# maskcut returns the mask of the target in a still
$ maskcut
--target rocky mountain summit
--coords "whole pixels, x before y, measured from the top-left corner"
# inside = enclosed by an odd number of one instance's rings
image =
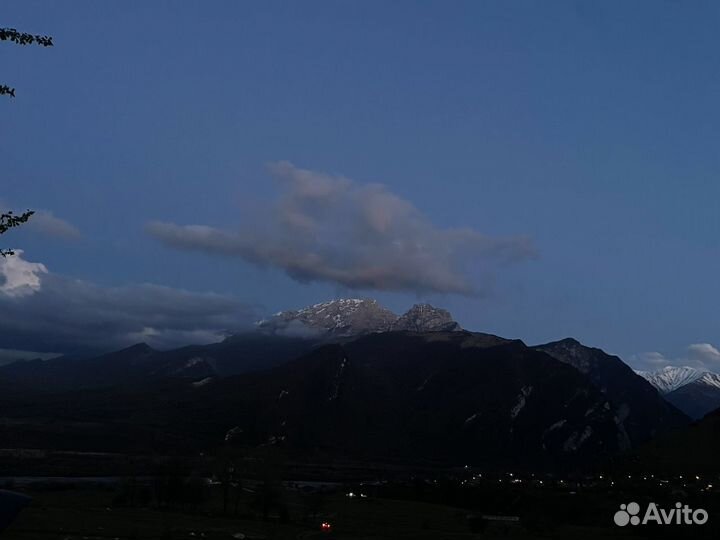
[[[407,312],[398,318],[392,325],[391,329],[397,331],[427,332],[430,331],[456,331],[461,330],[460,326],[446,309],[436,308],[429,304],[416,304],[410,308]]]
[[[436,331],[456,331],[462,329],[448,311],[426,304],[416,304],[400,317],[373,299],[338,299],[317,304],[298,310],[283,311],[257,323],[258,330],[272,334],[323,337],[349,337],[391,331],[431,332]]]

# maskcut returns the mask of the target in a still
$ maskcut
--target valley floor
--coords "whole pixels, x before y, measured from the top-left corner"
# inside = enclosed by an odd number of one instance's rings
[[[3,540],[114,540],[247,539],[311,539],[328,538],[364,540],[396,539],[433,540],[439,539],[458,540],[484,538],[564,538],[568,539],[619,538],[637,537],[622,529],[598,529],[589,527],[565,526],[551,531],[531,532],[518,525],[492,525],[482,531],[471,531],[468,527],[466,510],[435,504],[387,499],[351,499],[339,493],[329,499],[321,515],[304,523],[300,518],[289,524],[280,524],[272,513],[268,522],[252,516],[222,516],[222,499],[216,495],[199,507],[185,510],[162,511],[150,508],[133,508],[121,507],[114,504],[115,493],[109,488],[77,488],[31,492],[33,503],[23,511],[15,523],[2,536]],[[321,532],[319,525],[321,520],[330,522],[334,530],[330,533]],[[291,501],[289,510],[292,516],[298,517],[303,509]]]

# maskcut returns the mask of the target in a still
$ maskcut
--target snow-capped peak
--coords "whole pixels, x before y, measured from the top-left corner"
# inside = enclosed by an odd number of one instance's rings
[[[312,305],[301,309],[281,312],[268,319],[261,321],[257,324],[259,329],[283,333],[288,332],[316,332],[334,335],[352,335],[387,331],[397,318],[394,313],[380,305],[375,299],[338,299]]]
[[[298,310],[283,311],[257,323],[257,328],[262,331],[286,334],[332,336],[353,336],[377,332],[396,331],[429,332],[434,331],[456,331],[461,329],[446,310],[437,308],[427,304],[417,304],[400,317],[373,299],[352,299],[338,299],[315,304]]]
[[[701,377],[698,381],[709,386],[712,386],[720,389],[720,374],[711,372],[704,372]]]
[[[706,374],[711,376],[716,374],[699,370],[689,366],[668,366],[656,371],[636,371],[636,373],[647,380],[662,394],[666,394],[688,384],[703,378]],[[720,378],[718,378],[718,384],[720,384]]]

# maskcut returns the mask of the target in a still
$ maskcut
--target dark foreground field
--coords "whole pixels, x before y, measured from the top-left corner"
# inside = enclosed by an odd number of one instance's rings
[[[76,489],[71,491],[33,492],[34,502],[1,538],[9,540],[50,539],[76,540],[124,539],[273,539],[318,538],[389,539],[401,538],[414,539],[462,539],[512,536],[527,538],[541,538],[546,535],[530,533],[519,526],[492,526],[482,534],[471,532],[467,524],[466,511],[436,504],[391,500],[355,501],[343,496],[334,496],[328,502],[326,513],[335,530],[329,534],[310,524],[284,524],[245,517],[222,517],[219,500],[213,501],[200,511],[162,511],[146,508],[120,508],[112,506],[113,493],[106,490],[90,490]],[[565,527],[552,533],[553,538],[602,538],[606,535],[591,528]],[[622,538],[621,530],[611,531],[606,537]]]
[[[29,495],[34,499],[9,529],[2,534],[3,540],[200,539],[279,539],[342,538],[362,540],[398,539],[561,538],[565,539],[714,537],[718,529],[711,524],[704,528],[669,527],[665,528],[617,527],[612,524],[612,516],[620,501],[638,499],[635,482],[629,482],[617,490],[607,490],[590,482],[584,488],[578,484],[568,486],[568,481],[556,481],[549,487],[538,480],[524,486],[516,478],[495,478],[486,481],[466,482],[456,489],[449,480],[360,484],[314,484],[283,483],[281,490],[271,495],[266,508],[258,498],[263,488],[261,483],[245,482],[241,490],[228,494],[222,485],[202,483],[202,495],[186,502],[166,503],[161,507],[153,493],[152,478],[59,482],[52,480],[20,480],[12,489]],[[501,508],[516,508],[519,521],[499,521],[491,516],[513,517]],[[710,507],[717,503],[715,494],[707,493],[700,499]],[[331,523],[331,532],[320,529],[323,522]]]
[[[465,522],[465,512],[440,505],[387,500],[359,501],[340,495],[330,497],[324,513],[335,530],[329,534],[321,531],[318,523],[280,524],[276,515],[267,522],[247,516],[223,518],[221,501],[219,497],[192,511],[162,511],[146,508],[120,508],[112,506],[113,491],[75,489],[70,491],[31,493],[36,499],[2,538],[21,540],[40,538],[69,540],[117,538],[122,539],[181,539],[198,538],[217,539],[264,538],[271,539],[314,538],[473,538]],[[290,511],[303,512],[300,506],[292,505]]]

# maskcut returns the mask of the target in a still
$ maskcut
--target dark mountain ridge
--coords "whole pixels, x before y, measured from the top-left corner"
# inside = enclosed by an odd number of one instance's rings
[[[689,424],[690,420],[686,415],[662,398],[653,386],[637,374],[617,356],[607,354],[600,349],[586,346],[571,337],[535,347],[562,362],[569,364],[588,377],[596,387],[606,395],[617,411],[618,417],[633,444],[636,445],[648,440],[663,432],[683,427]]]
[[[400,317],[373,300],[341,299],[310,306],[300,310],[282,312],[257,324],[257,331],[231,335],[221,342],[208,345],[191,345],[167,351],[157,351],[143,342],[124,349],[92,357],[62,357],[49,360],[22,361],[0,366],[0,381],[18,385],[24,388],[34,388],[52,391],[99,387],[156,380],[171,377],[199,379],[218,376],[222,377],[270,368],[296,358],[323,343],[346,341],[365,334],[401,330],[418,332],[455,331],[460,329],[448,311],[425,304],[416,304]]]
[[[715,376],[710,384],[704,377],[682,386],[671,392],[664,395],[665,399],[689,416],[694,419],[701,419],[707,414],[712,412],[720,408],[720,388],[717,383],[720,379],[717,374],[711,374]]]
[[[720,475],[720,461],[718,457],[720,453],[720,408],[709,413],[701,420],[695,422],[683,429],[657,437],[639,448],[620,463],[629,470],[662,472],[668,474],[680,474],[687,475],[690,481],[697,481],[701,479],[689,477],[689,475]],[[714,482],[703,476],[704,482]]]
[[[280,336],[269,336],[257,333],[247,333],[230,337],[219,343],[207,345],[192,345],[168,351],[158,351],[145,344],[137,344],[122,350],[92,358],[64,358],[17,362],[0,367],[0,381],[16,384],[26,389],[31,388],[48,392],[101,387],[108,387],[124,384],[156,381],[168,378],[180,378],[194,380],[218,376],[228,376],[267,368],[284,363],[307,352],[317,345],[316,341],[296,337]]]
[[[361,460],[396,460],[450,464],[472,463],[489,467],[552,468],[584,465],[627,448],[627,440],[606,397],[577,370],[521,343],[489,335],[464,332],[408,333],[396,332],[367,335],[348,342],[324,345],[297,359],[268,370],[214,379],[202,384],[191,380],[169,379],[102,390],[62,393],[4,403],[5,416],[14,419],[4,432],[5,440],[19,444],[54,445],[81,444],[86,451],[207,451],[227,443],[251,447],[276,443],[298,458],[329,459],[340,456]]]
[[[458,464],[463,462],[488,465],[513,462],[537,466],[576,462],[614,453],[625,447],[626,442],[614,419],[614,413],[603,395],[591,386],[577,371],[526,347],[521,341],[510,341],[488,335],[463,332],[430,334],[388,333],[364,337],[342,345],[324,347],[282,368],[282,375],[271,383],[273,391],[286,392],[276,408],[280,429],[277,436],[285,437],[290,445],[307,445],[324,451],[369,457],[421,458]]]
[[[447,311],[420,304],[392,320],[375,301],[339,301],[302,310],[304,330],[295,336],[294,316],[282,318],[282,325],[230,337],[219,343],[158,352],[144,343],[92,359],[65,358],[0,366],[0,386],[11,389],[2,400],[5,442],[21,447],[56,447],[102,451],[206,451],[228,443],[250,447],[277,444],[298,457],[424,461],[448,464],[471,463],[491,467],[507,465],[547,468],[586,465],[624,451],[659,434],[688,424],[688,419],[661,398],[653,387],[617,358],[569,339],[530,348],[521,341],[461,330]],[[323,329],[321,333],[306,333],[308,321]]]

